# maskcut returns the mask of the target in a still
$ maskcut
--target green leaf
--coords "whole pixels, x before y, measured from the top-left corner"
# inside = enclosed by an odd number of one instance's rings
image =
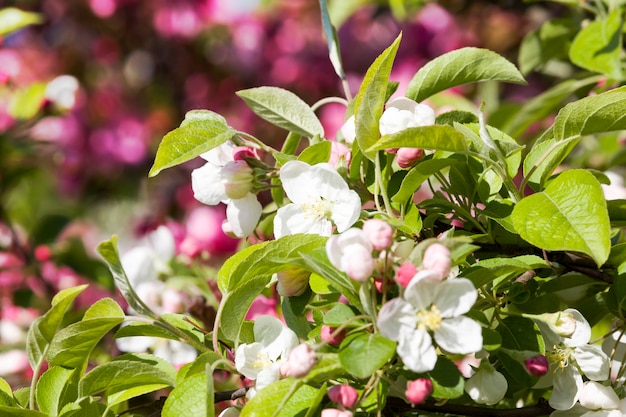
[[[626,105],[626,88],[623,87],[593,96],[589,96],[569,104],[560,111],[555,119],[553,132],[554,137],[557,141],[566,140],[570,138],[598,133],[602,133],[626,129],[626,114],[623,110]]]
[[[197,417],[211,417],[215,414],[213,408],[209,406],[211,402],[208,397],[207,382],[208,380],[206,372],[202,372],[193,375],[186,379],[170,393],[164,404],[162,412],[162,417],[173,417],[190,416]]]
[[[374,153],[379,150],[390,148],[407,147],[440,150],[453,152],[467,150],[467,144],[464,136],[452,127],[445,125],[433,125],[429,126],[424,126],[407,128],[391,135],[384,136],[364,152]]]
[[[29,362],[33,369],[38,369],[46,354],[47,348],[52,341],[54,336],[60,327],[67,311],[76,297],[87,288],[87,284],[62,290],[55,295],[51,303],[51,308],[45,314],[34,321],[28,330],[26,342]]]
[[[501,320],[496,330],[502,336],[502,347],[513,350],[524,351],[544,352],[545,348],[543,339],[538,328],[532,320],[524,317],[512,316],[508,316]]]
[[[544,268],[548,267],[545,261],[539,257],[534,255],[524,255],[511,258],[494,258],[482,260],[463,271],[463,276],[471,280],[477,288],[497,280],[506,280],[530,270]]]
[[[562,173],[555,179],[551,181],[545,191],[531,195],[521,200],[515,207],[510,217],[516,230],[524,240],[542,249],[549,250],[569,250],[585,253],[592,257],[599,267],[607,260],[611,246],[610,237],[610,223],[605,199],[601,186],[592,174],[584,170],[570,170]]]
[[[129,304],[138,314],[156,319],[157,315],[140,299],[132,287],[125,272],[121,263],[117,247],[117,236],[115,235],[107,241],[102,242],[98,245],[97,250],[104,260],[109,268],[114,279],[116,286]]]
[[[205,372],[208,364],[210,366],[214,363],[218,361],[222,361],[223,357],[216,353],[212,351],[207,351],[198,356],[194,361],[187,364],[180,368],[176,375],[176,385],[180,385],[184,379],[190,376],[201,372]],[[226,364],[220,365],[218,364],[215,368],[226,369]]]
[[[452,165],[460,163],[458,160],[448,158],[444,159],[433,159],[422,161],[412,168],[409,171],[402,181],[400,188],[396,194],[391,199],[393,202],[402,203],[409,200],[419,188],[423,182],[436,173]]]
[[[323,322],[327,325],[334,327],[338,327],[344,324],[355,316],[354,311],[348,306],[342,303],[336,303],[324,316]]]
[[[42,375],[37,384],[36,391],[36,399],[38,407],[41,411],[55,417],[65,404],[63,397],[67,389],[74,370],[56,366],[50,368]]]
[[[0,37],[2,37],[29,25],[38,24],[43,22],[42,14],[30,12],[26,12],[16,8],[10,7],[0,9]]]
[[[569,139],[559,141],[551,139],[535,144],[524,160],[523,169],[525,179],[534,189],[538,190],[542,189],[547,179],[569,154],[580,140],[580,137],[573,137]]]
[[[86,312],[83,320],[60,330],[53,339],[48,351],[48,359],[51,366],[57,365],[69,368],[83,369],[92,350],[107,333],[124,320],[124,313],[113,299],[103,298],[91,306]]]
[[[317,400],[318,389],[312,387],[292,378],[288,378],[276,382],[260,390],[246,405],[242,410],[240,417],[304,417]]]
[[[322,20],[322,27],[328,43],[329,57],[330,61],[336,73],[340,79],[345,80],[346,78],[342,63],[340,50],[340,46],[336,30],[331,21],[329,14],[326,0],[320,0],[320,8]]]
[[[291,258],[297,257],[312,250],[325,245],[327,238],[312,234],[297,234],[285,236],[279,239],[251,246],[239,252],[227,260],[218,273],[218,283],[220,290],[224,293],[228,293],[244,283],[251,278],[261,276],[267,276],[288,268],[284,261]]]
[[[108,393],[107,404],[111,406],[128,399],[164,388],[173,387],[175,383],[173,376],[146,362],[126,360],[118,360],[102,364],[92,370],[79,381],[79,397],[91,396],[103,392]]]
[[[26,120],[33,118],[39,111],[44,103],[46,84],[42,83],[34,83],[18,91],[12,97],[9,105],[8,112],[12,117],[17,119]]]
[[[538,29],[526,35],[520,46],[518,58],[520,69],[523,74],[527,74],[536,68],[546,64],[551,59],[567,58],[567,52],[570,48],[571,40],[578,30],[578,26],[571,19],[563,18],[561,19],[551,19],[547,21]]]
[[[158,148],[154,163],[149,172],[149,177],[154,177],[164,169],[172,167],[188,161],[218,146],[231,139],[237,132],[228,125],[223,117],[216,113],[206,110],[194,110],[187,113],[184,120],[179,127],[165,135]]]
[[[236,94],[244,100],[253,112],[268,122],[292,132],[309,137],[320,136],[324,136],[324,129],[319,120],[309,105],[292,92],[276,87],[267,87],[265,86],[238,91]]]
[[[244,282],[233,290],[224,294],[221,303],[220,325],[219,329],[225,339],[231,341],[237,345],[240,341],[240,337],[244,323],[244,319],[252,303],[263,291],[270,281],[271,276],[263,275],[262,276],[252,277]]]
[[[407,97],[419,102],[441,91],[463,84],[485,81],[502,81],[519,84],[526,84],[525,79],[513,64],[501,56],[490,50],[471,47],[466,47],[445,54],[429,62],[418,71],[410,82],[406,93]]]
[[[383,93],[387,90],[391,70],[402,35],[400,34],[390,46],[379,55],[367,71],[358,93],[355,99],[355,111],[356,137],[359,147],[368,159],[373,160],[376,153],[369,150],[376,142],[380,136],[379,127],[379,120],[382,115],[385,103],[385,97]]]
[[[106,406],[95,399],[90,397],[88,397],[83,399],[77,403],[76,402],[67,404],[60,412],[59,417],[85,417],[104,416],[105,412]]]
[[[6,406],[0,406],[0,414],[4,417],[50,417],[49,415],[41,412],[32,410],[17,408]]]
[[[616,80],[620,80],[622,76],[620,55],[622,51],[622,22],[621,15],[623,10],[616,6],[607,17],[598,19],[583,28],[574,39],[570,48],[569,55],[572,62],[577,65],[588,70],[602,73]]]
[[[339,355],[341,363],[349,373],[359,378],[365,378],[369,377],[382,367],[392,358],[395,353],[396,347],[396,342],[390,340],[379,334],[358,333],[354,336],[350,336],[343,341],[340,348]]]
[[[332,145],[330,141],[326,140],[310,146],[303,150],[297,159],[301,161],[305,162],[311,165],[324,162],[328,162],[331,154]]]

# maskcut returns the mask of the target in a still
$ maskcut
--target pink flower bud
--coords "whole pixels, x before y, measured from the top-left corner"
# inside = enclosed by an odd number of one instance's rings
[[[420,148],[399,148],[397,152],[397,162],[399,167],[404,169],[412,167],[417,162],[424,156],[424,150]]]
[[[253,170],[248,165],[245,161],[233,161],[226,164],[221,170],[221,174],[224,178],[225,190],[228,197],[232,199],[240,199],[244,197],[249,193],[253,186],[254,174]]]
[[[278,281],[277,288],[278,293],[282,296],[298,296],[305,292],[308,287],[309,283],[310,272],[300,268],[295,268],[288,270],[282,271],[277,274]]]
[[[353,408],[356,403],[358,399],[358,394],[357,390],[352,387],[344,384],[331,387],[328,391],[328,396],[330,400],[339,405],[345,408]]]
[[[425,401],[426,398],[432,393],[433,389],[433,385],[431,380],[427,378],[419,378],[415,380],[408,383],[406,392],[405,394],[407,399],[413,404],[419,404]]]
[[[347,119],[340,129],[340,131],[344,139],[348,144],[352,144],[356,137],[356,131],[355,118],[356,117],[352,116],[348,119]]]
[[[331,141],[331,150],[330,157],[328,162],[334,167],[338,167],[339,162],[343,159],[345,166],[349,166],[352,157],[350,149],[342,143]]]
[[[326,409],[322,410],[321,415],[321,417],[353,417],[353,413],[351,411],[345,410],[334,409],[330,408],[332,409]]]
[[[392,237],[393,231],[389,224],[379,219],[370,219],[365,221],[362,229],[375,250],[382,250],[390,247],[393,241]]]
[[[322,340],[332,346],[337,346],[342,342],[346,335],[345,330],[343,330],[333,337],[331,335],[335,332],[336,328],[326,325],[322,325],[320,335]]]
[[[396,272],[396,281],[403,287],[407,287],[410,282],[417,272],[416,266],[409,262],[404,262]]]
[[[525,360],[524,363],[526,369],[530,374],[535,376],[540,377],[546,374],[549,368],[549,363],[545,356],[541,355],[536,356],[532,357]]]
[[[51,259],[52,257],[52,252],[49,246],[45,245],[40,245],[35,248],[34,254],[35,258],[35,259],[41,262],[47,261]]]
[[[437,273],[437,274],[441,280],[449,275],[451,266],[451,258],[449,249],[441,244],[436,243],[429,246],[424,253],[422,264],[423,268],[431,271]]]
[[[259,157],[258,156],[256,152],[253,148],[245,146],[238,146],[233,149],[233,160],[236,161],[243,161],[248,158],[256,159]]]
[[[291,376],[297,378],[305,377],[316,363],[316,353],[310,346],[305,343],[302,343],[294,348],[289,354],[287,360],[282,362],[280,366],[280,371],[283,376]]]

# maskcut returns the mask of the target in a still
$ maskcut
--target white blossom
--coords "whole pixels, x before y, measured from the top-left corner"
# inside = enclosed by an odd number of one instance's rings
[[[479,351],[482,347],[482,330],[480,325],[463,314],[468,312],[476,300],[477,292],[472,282],[464,278],[455,278],[442,281],[429,275],[413,278],[405,290],[403,298],[396,298],[383,305],[378,317],[378,328],[383,336],[398,342],[397,351],[406,366],[414,372],[425,372],[433,369],[437,360],[437,353],[433,344],[433,339],[442,350],[449,353],[466,354]]]
[[[380,119],[379,128],[381,135],[390,135],[411,127],[427,126],[435,124],[435,113],[433,109],[424,104],[419,104],[412,100],[406,97],[398,97],[388,103]]]
[[[318,234],[324,236],[331,236],[333,229],[333,224],[337,227],[337,231],[341,233],[354,224],[359,217],[361,206],[360,198],[356,192],[350,189],[345,181],[329,163],[321,163],[313,166],[300,161],[289,161],[280,168],[280,177],[285,191],[291,203],[279,208],[274,221],[274,234],[276,238],[298,233]]]
[[[609,378],[609,359],[598,347],[588,344],[591,334],[591,327],[582,314],[574,309],[567,309],[562,312],[542,315],[536,322],[541,331],[546,343],[546,356],[550,363],[550,371],[541,380],[552,378],[553,389],[549,401],[550,406],[557,410],[567,410],[573,407],[579,399],[584,384],[580,370],[591,381],[602,381]]]
[[[227,205],[226,213],[228,222],[235,236],[242,237],[250,235],[254,230],[261,216],[262,206],[258,201],[255,194],[251,193],[254,178],[252,169],[243,161],[235,161],[233,155],[235,148],[232,142],[225,143],[199,156],[207,161],[202,167],[195,169],[192,173],[192,186],[195,198],[202,203],[209,205],[215,205],[222,203]]]
[[[332,235],[327,242],[326,247],[327,255],[331,263],[338,269],[344,272],[353,279],[359,281],[365,281],[370,277],[375,267],[372,255],[373,246],[363,230],[356,228],[351,228],[339,235]]]
[[[280,379],[280,365],[282,361],[286,360],[291,350],[299,344],[296,334],[275,317],[266,315],[262,315],[255,319],[253,330],[255,342],[238,346],[235,353],[235,364],[237,371],[251,380],[256,380],[255,388],[248,391],[249,397],[254,395],[256,391]]]

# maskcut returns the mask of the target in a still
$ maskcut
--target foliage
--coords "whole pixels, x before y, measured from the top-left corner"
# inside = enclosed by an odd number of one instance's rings
[[[610,174],[578,164],[577,149],[588,140],[616,142],[625,125],[621,27],[624,8],[598,2],[597,9],[571,2],[571,13],[586,13],[590,23],[548,21],[525,39],[520,50],[520,71],[504,57],[485,48],[460,48],[432,59],[412,76],[404,97],[398,98],[391,74],[404,37],[401,33],[370,65],[354,98],[347,85],[336,33],[323,0],[320,8],[332,64],[344,87],[346,98],[333,97],[311,105],[294,93],[281,87],[253,87],[236,92],[251,111],[287,136],[281,147],[229,124],[227,118],[210,110],[189,110],[181,124],[162,138],[149,177],[172,174],[173,168],[201,157],[205,164],[191,173],[196,198],[219,192],[227,206],[223,229],[247,219],[248,206],[263,203],[262,217],[237,251],[220,264],[212,289],[206,281],[207,270],[174,257],[175,238],[166,226],[159,227],[133,248],[123,248],[115,235],[96,248],[129,310],[108,296],[91,303],[81,316],[68,317],[72,305],[89,286],[72,286],[56,293],[47,312],[31,323],[26,338],[28,361],[34,373],[30,387],[15,389],[0,378],[0,413],[11,416],[215,415],[219,404],[230,399],[232,407],[222,412],[251,416],[311,416],[330,409],[350,415],[411,414],[413,409],[460,415],[482,412],[500,415],[582,414],[589,410],[624,413],[624,311],[626,267],[624,199],[613,199],[607,189]],[[525,83],[524,73],[546,68],[553,59],[567,59],[584,71],[520,105],[506,118],[488,102],[434,113],[442,92],[474,84]],[[329,137],[315,111],[331,102],[345,105],[344,124],[336,138]],[[17,99],[15,118],[32,119],[31,101],[38,103],[43,86],[33,85]],[[284,323],[266,315],[250,316],[253,305],[268,293],[277,298]],[[177,281],[197,298],[186,310],[163,283]],[[329,390],[345,384],[358,394],[354,402],[336,398]],[[153,353],[137,353],[122,346],[149,340]],[[102,346],[113,346],[112,330],[120,355],[102,354]],[[24,18],[9,30],[39,21],[36,16],[20,15]],[[409,392],[415,380],[428,380],[422,393]],[[173,358],[186,352],[193,356],[183,364]],[[545,126],[532,134],[526,129],[541,121]],[[358,218],[349,217],[356,197]],[[273,240],[279,219],[282,237]],[[556,41],[569,48],[554,49]]]

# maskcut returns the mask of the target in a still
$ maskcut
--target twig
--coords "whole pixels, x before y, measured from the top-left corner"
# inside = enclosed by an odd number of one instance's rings
[[[214,402],[218,402],[230,400],[235,400],[244,397],[248,391],[249,387],[245,387],[234,390],[219,392],[214,392]]]

